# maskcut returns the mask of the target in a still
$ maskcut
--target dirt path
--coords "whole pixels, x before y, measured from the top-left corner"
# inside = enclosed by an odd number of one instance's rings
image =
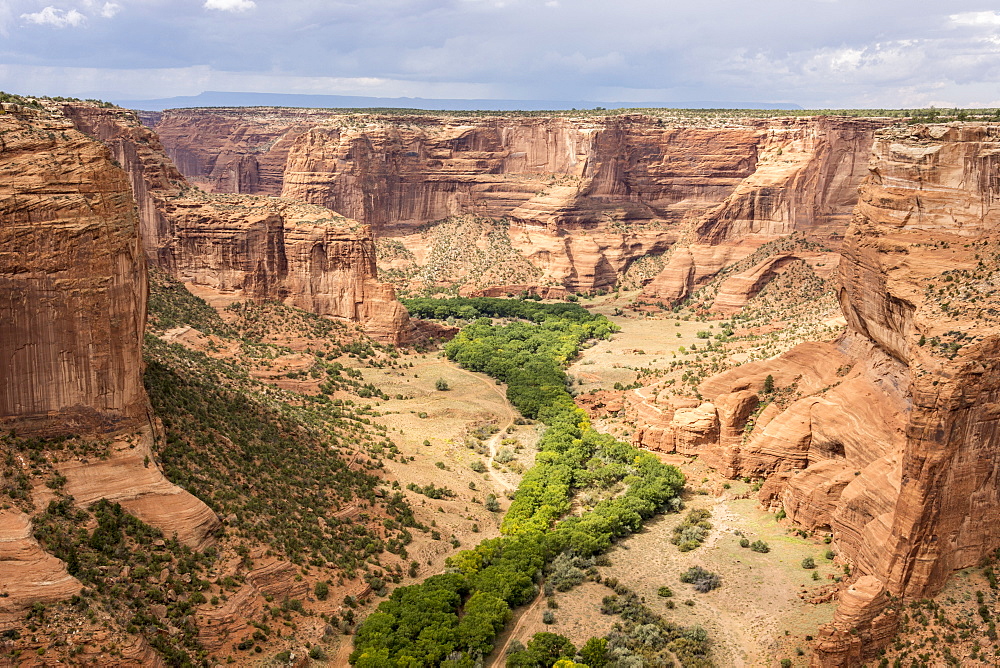
[[[540,590],[538,594],[532,603],[523,608],[521,612],[517,614],[516,622],[512,625],[508,624],[507,628],[504,631],[505,639],[502,645],[494,649],[492,654],[493,658],[489,662],[489,668],[502,668],[505,664],[506,655],[508,647],[513,640],[519,636],[519,631],[534,610],[546,599]]]
[[[503,405],[507,408],[508,414],[506,423],[501,426],[499,431],[488,440],[489,455],[487,467],[490,475],[496,483],[508,491],[515,489],[514,485],[502,477],[493,465],[500,441],[504,438],[507,428],[513,425],[516,418],[515,412],[507,400],[505,393],[496,387],[495,381],[492,383],[484,379],[479,375],[463,369],[458,369],[463,373],[484,383],[502,399]]]

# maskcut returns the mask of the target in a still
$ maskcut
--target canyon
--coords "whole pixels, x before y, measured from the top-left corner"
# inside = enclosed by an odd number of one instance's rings
[[[214,370],[233,388],[253,377],[299,393],[276,400],[283,410],[336,396],[338,412],[387,380],[365,370],[370,387],[320,389],[340,375],[311,337],[290,335],[281,320],[248,345],[252,309],[280,308],[319,329],[345,324],[341,351],[356,351],[368,337],[389,347],[359,354],[393,370],[395,346],[426,342],[395,295],[397,290],[415,294],[534,295],[554,299],[615,290],[631,279],[636,290],[608,297],[608,310],[630,308],[653,329],[665,314],[732,332],[750,343],[767,329],[747,316],[781,285],[833,290],[840,317],[829,318],[831,335],[752,355],[718,337],[707,348],[726,352],[726,369],[679,384],[680,372],[695,368],[681,348],[681,362],[615,391],[595,375],[595,392],[577,397],[596,419],[617,420],[634,444],[669,457],[696,459],[728,479],[759,481],[753,498],[796,530],[829,537],[845,576],[837,589],[841,606],[810,648],[814,666],[861,665],[887,646],[900,627],[901,602],[935,596],[955,571],[979,565],[1000,547],[996,508],[1000,505],[1000,369],[998,365],[1000,130],[995,124],[908,125],[879,118],[803,117],[679,123],[652,116],[480,116],[344,114],[321,110],[241,109],[173,110],[141,115],[88,103],[47,104],[47,110],[7,103],[0,115],[0,371],[0,428],[11,433],[3,478],[8,490],[38,443],[70,442],[73,449],[49,448],[29,490],[0,511],[0,584],[0,628],[13,629],[30,609],[74,597],[84,588],[62,560],[44,550],[31,525],[67,496],[83,510],[108,500],[193,551],[222,550],[226,572],[243,578],[222,604],[199,612],[201,644],[221,656],[254,630],[253,617],[268,613],[268,597],[309,599],[313,576],[290,556],[252,539],[245,555],[220,539],[222,526],[241,526],[236,514],[215,512],[220,496],[192,494],[160,460],[179,442],[179,427],[153,409],[142,378],[150,270],[207,299],[219,312],[155,329],[152,366],[248,363],[249,373]],[[380,493],[366,500],[379,540],[394,540],[395,521]],[[144,640],[127,651],[136,664],[161,660]],[[387,440],[350,460],[374,470]],[[341,576],[338,591],[369,594],[378,587]],[[239,440],[215,425],[204,437],[227,449]],[[167,383],[153,391],[155,404],[170,396]],[[310,413],[296,433],[317,429]],[[314,602],[329,614],[346,608]],[[333,440],[355,438],[352,426]],[[361,511],[336,508],[350,520]],[[317,625],[312,641],[329,634]]]

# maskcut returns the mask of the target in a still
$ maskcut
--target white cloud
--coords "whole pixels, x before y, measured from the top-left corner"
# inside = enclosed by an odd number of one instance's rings
[[[961,26],[984,27],[1000,27],[1000,13],[989,11],[981,11],[977,12],[967,12],[949,15],[949,19],[953,25]]]
[[[256,3],[252,0],[205,0],[204,8],[223,11],[240,12],[247,11],[256,7]]]
[[[69,11],[61,10],[51,6],[48,6],[37,12],[21,14],[21,17],[27,21],[39,25],[48,25],[59,28],[72,27],[77,27],[86,22],[86,16],[75,9],[67,10]]]
[[[105,2],[100,11],[101,16],[105,18],[112,18],[121,10],[121,6],[115,3],[111,2]]]

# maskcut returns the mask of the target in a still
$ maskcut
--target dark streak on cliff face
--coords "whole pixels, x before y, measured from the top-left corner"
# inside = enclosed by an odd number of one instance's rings
[[[138,221],[124,170],[114,165],[107,149],[74,129],[65,119],[29,110],[0,114],[3,142],[0,151],[0,428],[47,436],[131,427],[146,419],[148,402],[141,381],[141,346],[146,314],[146,269],[137,232]]]

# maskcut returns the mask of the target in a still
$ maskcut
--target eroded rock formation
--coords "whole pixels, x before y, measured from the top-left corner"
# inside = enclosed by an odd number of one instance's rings
[[[824,638],[819,640],[816,647],[817,659],[813,664],[825,668],[837,668],[843,666],[857,666],[877,658],[880,649],[886,646],[895,635],[898,622],[898,612],[893,608],[889,593],[878,579],[871,576],[863,576],[842,592],[839,605],[833,621],[829,626]]]
[[[677,253],[647,292],[651,298],[676,301],[728,263],[740,259],[769,239],[806,229],[822,236],[842,232],[856,201],[856,188],[864,174],[873,131],[885,123],[870,119],[795,119],[747,120],[720,127],[691,127],[641,115],[588,118],[536,117],[347,116],[316,110],[169,110],[154,120],[168,152],[192,181],[214,191],[272,193],[325,206],[373,226],[378,237],[393,236],[419,252],[420,242],[413,233],[425,224],[463,214],[509,219],[511,246],[539,270],[536,285],[560,285],[571,291],[609,288],[636,258],[663,253],[680,241],[689,250]]]
[[[894,622],[883,613],[883,590],[896,596],[919,597],[935,593],[954,570],[971,566],[1000,545],[1000,484],[1000,335],[995,327],[1000,304],[1000,206],[1000,125],[954,125],[888,129],[876,136],[869,173],[842,249],[839,278],[841,307],[848,323],[848,331],[832,344],[805,344],[776,359],[745,365],[702,382],[700,393],[710,403],[697,409],[705,415],[693,440],[678,407],[658,398],[655,387],[634,392],[631,411],[646,425],[636,433],[640,443],[702,455],[729,476],[766,476],[760,500],[805,527],[831,530],[841,557],[864,577],[843,595],[840,613],[817,647],[819,665],[853,664],[870,657],[871,643],[886,642]],[[770,404],[753,419],[748,406],[770,399],[762,384],[769,374],[777,388],[795,387],[801,398]]]
[[[65,599],[79,592],[82,587],[81,583],[67,572],[66,564],[44,551],[32,535],[30,521],[27,515],[16,509],[0,510],[0,595],[0,627],[7,627],[21,615],[25,609],[36,603],[44,604]]]
[[[139,123],[133,111],[73,103],[63,108],[79,128],[106,143],[129,173],[139,208],[143,245],[149,259],[181,280],[253,299],[276,299],[321,314],[360,322],[374,338],[397,344],[409,334],[408,315],[396,299],[392,287],[376,280],[375,253],[370,228],[325,208],[279,198],[249,195],[213,197],[191,187],[166,156],[157,136]]]
[[[887,124],[883,119],[818,118],[809,120],[777,120],[762,129],[754,172],[739,182],[724,200],[701,217],[687,245],[679,248],[672,254],[663,270],[644,290],[645,297],[672,303],[678,302],[709,281],[722,268],[745,257],[762,244],[781,236],[799,232],[836,246],[850,219],[857,200],[857,189],[867,172],[869,153],[875,131]],[[724,309],[732,306],[723,302]]]

